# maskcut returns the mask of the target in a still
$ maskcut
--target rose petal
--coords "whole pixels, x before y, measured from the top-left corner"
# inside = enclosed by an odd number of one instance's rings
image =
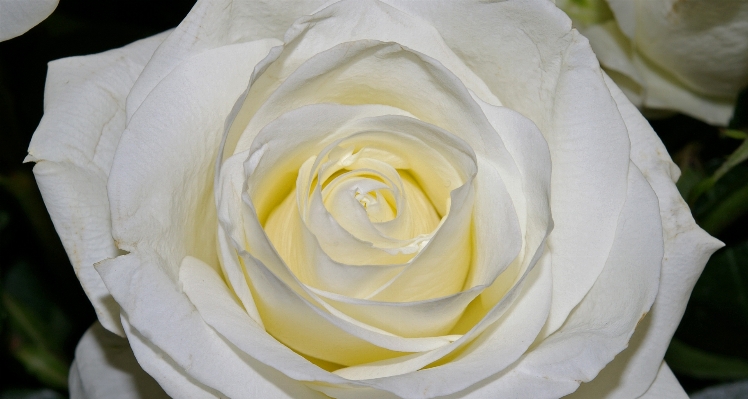
[[[637,51],[662,69],[668,71],[667,75],[689,89],[705,97],[714,97],[734,100],[739,92],[748,82],[748,42],[744,39],[748,34],[748,6],[741,1],[729,1],[716,3],[706,0],[691,1],[684,3],[673,0],[657,2],[609,0],[617,19],[621,24],[620,13],[615,13],[618,3],[630,3],[626,7],[635,9],[636,27],[632,40]]]
[[[666,399],[686,399],[689,397],[684,390],[666,363],[663,361],[659,369],[655,380],[649,388],[639,399],[657,399],[661,398]]]
[[[293,72],[308,59],[330,48],[349,42],[367,40],[397,43],[441,62],[467,86],[485,101],[495,105],[501,104],[485,85],[454,53],[444,42],[436,30],[421,20],[379,1],[373,0],[345,0],[334,2],[310,16],[299,19],[288,31],[285,36],[286,50],[278,53],[277,60],[273,59],[265,76],[259,75],[252,93],[243,106],[239,119],[245,122],[233,126],[231,137],[228,141],[228,148],[233,149],[246,124],[273,91]],[[235,152],[240,152],[249,147],[254,135],[267,122],[263,122],[246,132]]]
[[[466,397],[523,397],[522,392],[532,392],[534,397],[561,397],[576,390],[581,381],[590,381],[618,353],[626,346],[637,323],[651,306],[658,288],[659,265],[662,259],[662,235],[657,198],[640,172],[631,164],[628,195],[620,220],[627,222],[618,224],[616,239],[605,267],[591,290],[560,329],[540,342],[519,360],[501,373],[460,393]],[[627,292],[624,302],[610,296],[610,292]]]
[[[709,256],[723,244],[709,236],[696,225],[687,207],[673,183],[680,173],[670,159],[664,146],[647,122],[609,78],[605,80],[609,87],[627,124],[633,144],[632,159],[642,170],[658,197],[665,242],[665,251],[662,264],[659,292],[649,315],[641,321],[626,350],[619,354],[591,383],[583,385],[580,391],[586,391],[610,398],[622,398],[642,395],[655,377],[670,340],[683,314],[690,293]]]
[[[290,377],[299,380],[313,380],[331,383],[344,383],[346,381],[324,371],[273,338],[259,327],[244,311],[232,296],[230,291],[215,270],[200,260],[187,256],[182,263],[180,270],[180,279],[186,294],[206,322],[240,349],[257,359],[283,372]]]
[[[616,223],[625,194],[629,144],[624,125],[605,86],[596,60],[582,36],[572,33],[565,45],[549,37],[554,31],[566,36],[570,30],[568,18],[550,4],[521,2],[441,4],[424,8],[415,3],[398,3],[397,7],[432,22],[452,49],[479,49],[488,53],[466,57],[477,74],[494,87],[493,92],[507,105],[533,120],[544,134],[551,150],[553,165],[552,188],[552,209],[555,225],[555,239],[550,243],[558,267],[554,269],[554,306],[546,332],[555,330],[590,288],[601,271],[614,237]],[[390,77],[398,83],[397,89],[390,89],[388,79],[379,79],[370,85],[382,91],[402,93],[395,104],[421,119],[459,135],[474,148],[480,148],[480,131],[490,132],[492,128],[482,126],[483,117],[462,122],[461,115],[475,115],[473,101],[460,91],[458,80],[424,55],[418,57],[443,88],[433,88],[433,82],[422,80],[423,73],[410,72],[412,66],[402,62],[398,51],[390,50],[382,67],[355,53],[365,51],[363,44],[355,47],[351,44],[339,49],[334,48],[312,58],[303,65],[316,73],[303,90],[285,91],[284,86],[295,89],[304,81],[300,67],[264,103],[247,128],[252,133],[254,123],[262,125],[263,119],[286,108],[296,107],[308,101],[341,101],[349,90],[362,91],[356,85],[366,81],[366,76]],[[523,25],[537,26],[538,20],[527,21],[534,7],[543,8],[536,11],[548,19],[534,37],[516,38]],[[342,56],[349,68],[324,82],[324,88],[317,87],[325,69],[340,65]],[[485,27],[484,47],[471,45],[481,26]],[[550,98],[531,99],[526,93],[539,93]],[[523,50],[528,46],[542,52],[536,56]],[[429,98],[408,99],[421,92],[430,94]],[[369,98],[356,101],[383,101],[370,92]],[[543,64],[538,58],[542,55],[556,60]],[[495,65],[503,65],[502,74],[495,74]],[[339,89],[335,84],[346,80],[346,85]],[[538,70],[537,65],[548,65],[548,70]],[[530,76],[534,70],[544,76]],[[448,87],[449,96],[440,97]],[[529,60],[519,55],[533,55]],[[464,25],[454,21],[470,21]],[[559,55],[558,48],[567,49]],[[537,87],[541,82],[550,86]],[[410,77],[402,82],[399,77]],[[357,68],[368,71],[358,73]],[[609,132],[600,136],[599,131]]]
[[[75,359],[70,372],[70,390],[71,398],[82,399],[93,398],[133,399],[140,398],[169,398],[166,394],[152,377],[144,372],[135,359],[127,340],[111,333],[95,322],[86,332],[78,343],[75,353]]]
[[[176,282],[178,264],[187,253],[206,260],[217,267],[216,229],[217,223],[213,195],[213,171],[226,119],[236,99],[244,88],[254,66],[276,42],[272,39],[223,47],[201,53],[176,69],[153,90],[141,109],[132,118],[118,145],[108,184],[112,215],[112,233],[120,248],[131,252],[144,247],[155,248],[166,259],[170,274]]]
[[[326,0],[281,0],[275,1],[199,0],[190,12],[154,55],[151,61],[138,79],[127,100],[127,120],[129,121],[153,89],[181,63],[199,53],[226,45],[270,38],[281,39],[285,31],[295,19],[312,12]]]
[[[639,5],[637,1],[628,1],[606,0],[612,11],[621,30],[628,38],[632,39],[635,37],[637,28],[637,9]]]
[[[28,1],[0,0],[0,42],[16,37],[21,35],[44,20],[54,11],[58,4],[59,0],[44,0]]]
[[[111,235],[111,222],[106,186],[117,143],[125,127],[125,99],[134,82],[155,49],[169,32],[165,32],[121,48],[90,56],[61,59],[50,63],[45,90],[45,114],[30,143],[28,161],[37,162],[34,173],[47,208],[83,288],[93,305],[99,320],[106,329],[123,336],[119,318],[119,307],[109,294],[92,265],[104,259],[115,257],[118,253]]]
[[[530,273],[518,297],[507,311],[484,331],[474,341],[470,341],[456,357],[438,366],[425,369],[423,367],[441,358],[457,348],[441,348],[426,354],[415,356],[407,361],[386,361],[336,370],[336,374],[353,379],[372,380],[374,386],[397,394],[403,397],[434,397],[449,394],[469,386],[503,369],[521,356],[532,342],[544,323],[550,307],[551,267],[550,257],[546,256]]]
[[[165,353],[150,343],[131,325],[126,317],[122,317],[122,324],[127,334],[128,342],[135,357],[146,372],[159,383],[162,389],[172,398],[176,397],[203,398],[210,399],[222,397],[220,392],[201,383],[190,376],[183,370]]]
[[[134,329],[125,329],[136,357],[143,367],[171,394],[170,387],[177,389],[189,388],[181,378],[186,376],[231,398],[277,397],[281,398],[314,397],[314,392],[277,371],[237,351],[229,345],[206,324],[185,295],[181,293],[169,274],[165,262],[147,249],[98,263],[97,269],[111,293],[127,314],[126,320]],[[219,368],[222,372],[216,373]]]
[[[555,227],[548,241],[554,259],[554,299],[546,330],[547,334],[560,327],[571,311],[584,297],[602,271],[613,241],[617,223],[626,197],[626,175],[630,145],[624,124],[602,78],[602,73],[585,38],[573,33],[574,39],[564,57],[565,73],[559,76],[554,109],[554,129],[546,134],[552,160],[551,207]]]
[[[705,96],[693,91],[674,80],[651,62],[635,54],[634,62],[646,85],[646,94],[643,98],[643,105],[655,109],[674,109],[716,125],[727,125],[733,112],[735,97],[724,98]]]

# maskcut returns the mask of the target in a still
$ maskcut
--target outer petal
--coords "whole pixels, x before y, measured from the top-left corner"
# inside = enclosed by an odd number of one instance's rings
[[[663,361],[659,369],[656,377],[654,381],[647,391],[639,399],[687,399],[688,396],[681,386],[676,378],[666,363]]]
[[[604,23],[594,25],[581,31],[590,40],[590,44],[601,64],[607,68],[621,74],[632,81],[636,85],[637,95],[644,83],[643,79],[638,72],[633,60],[634,49],[631,48],[631,43],[613,19]],[[626,93],[630,99],[629,93]]]
[[[319,398],[318,394],[295,381],[241,353],[228,343],[205,323],[187,298],[164,271],[163,261],[153,254],[143,251],[105,261],[97,267],[115,298],[127,312],[126,332],[139,362],[171,394],[183,392],[176,397],[195,397],[184,393],[186,388],[198,393],[197,386],[202,391],[234,398]]]
[[[551,3],[542,1],[468,2],[430,2],[426,7],[423,2],[390,1],[398,7],[431,22],[443,36],[445,41],[486,83],[503,104],[530,119],[538,126],[548,142],[552,160],[551,206],[555,227],[549,239],[554,265],[554,297],[546,335],[558,328],[572,309],[590,289],[601,270],[613,242],[617,219],[625,198],[629,143],[624,125],[604,84],[597,60],[583,37],[571,28],[571,21]],[[482,37],[480,46],[475,45],[476,34]]]
[[[0,42],[19,36],[38,24],[49,16],[57,6],[59,0],[0,0]]]
[[[177,280],[177,268],[183,257],[189,253],[217,267],[216,228],[217,219],[213,198],[213,172],[224,125],[234,103],[246,86],[253,67],[278,41],[271,39],[227,46],[204,52],[180,65],[152,91],[145,103],[130,121],[118,145],[108,186],[112,215],[112,234],[122,249],[132,251],[139,247],[155,248],[167,261],[173,281]]]
[[[284,33],[292,24],[294,20],[313,11],[326,1],[324,0],[200,0],[159,49],[133,89],[127,103],[128,120],[142,103],[153,88],[178,65],[185,60],[203,51],[230,44],[270,38],[282,39]]]
[[[143,371],[138,364],[127,341],[109,332],[96,322],[87,331],[80,340],[75,352],[76,359],[71,367],[70,376],[70,393],[72,399],[95,399],[100,398],[123,399],[152,399],[169,398],[154,379]]]
[[[116,146],[125,127],[125,98],[143,67],[166,34],[161,34],[131,44],[125,47],[90,56],[68,58],[50,62],[45,91],[45,114],[32,139],[26,161],[37,161],[34,172],[46,205],[76,273],[103,326],[113,332],[123,335],[119,320],[119,307],[112,299],[100,278],[93,268],[94,263],[118,255],[111,234],[109,203],[105,189]]]
[[[696,225],[687,206],[680,196],[673,182],[677,179],[679,172],[668,156],[665,148],[647,122],[610,79],[605,79],[626,122],[632,142],[632,160],[642,171],[658,197],[663,227],[665,247],[658,295],[649,315],[641,321],[626,350],[619,354],[592,382],[581,387],[578,394],[610,398],[627,398],[641,396],[654,380],[670,340],[682,316],[692,289],[710,255],[723,244],[711,237]]]

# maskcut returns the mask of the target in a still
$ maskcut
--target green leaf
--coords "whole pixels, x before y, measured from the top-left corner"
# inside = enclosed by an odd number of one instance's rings
[[[16,359],[24,365],[28,372],[36,377],[46,385],[58,388],[67,388],[67,375],[70,363],[66,361],[53,349],[54,340],[49,340],[51,330],[45,329],[45,323],[41,320],[31,311],[5,292],[2,296],[2,301],[14,329],[11,332],[11,339],[10,352]]]
[[[722,135],[735,139],[742,140],[748,139],[748,133],[739,130],[729,129],[725,129],[721,131]]]
[[[21,344],[10,349],[12,353],[26,368],[29,373],[37,377],[40,381],[49,386],[64,389],[68,387],[68,375],[69,365],[54,354],[41,347]]]
[[[736,150],[731,154],[728,157],[722,165],[715,171],[711,177],[705,179],[696,185],[693,190],[689,194],[689,204],[693,205],[700,196],[710,189],[727,173],[736,166],[740,164],[748,158],[748,139],[747,137]]]
[[[69,322],[59,308],[48,299],[34,274],[25,262],[17,262],[7,271],[0,302],[8,321],[9,351],[25,368],[28,373],[34,376],[45,385],[55,388],[63,389],[67,388],[67,376],[70,362],[62,355],[64,339],[70,332]]]
[[[35,313],[6,293],[2,294],[2,304],[9,317],[14,328],[24,335],[27,340],[40,347],[48,347],[46,341],[44,323],[34,314]]]
[[[748,159],[748,137],[742,143],[715,172],[713,176],[715,181],[720,179],[723,175],[729,171],[734,167],[739,164]]]
[[[748,361],[738,358],[724,356],[708,352],[692,347],[677,339],[673,339],[665,355],[665,359],[672,370],[677,373],[700,379],[732,380],[748,378]]]

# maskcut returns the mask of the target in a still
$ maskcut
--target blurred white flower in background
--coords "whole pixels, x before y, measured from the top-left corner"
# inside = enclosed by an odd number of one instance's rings
[[[22,35],[45,19],[54,11],[58,4],[58,0],[0,0],[0,42]]]
[[[555,4],[567,12],[580,32],[587,36],[602,66],[636,106],[648,110],[669,110],[681,112],[715,125],[728,125],[739,91],[748,84],[748,0],[657,0],[557,0]]]

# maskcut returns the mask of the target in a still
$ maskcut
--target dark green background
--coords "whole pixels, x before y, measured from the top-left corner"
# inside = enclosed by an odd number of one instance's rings
[[[190,0],[157,1],[149,0],[110,1],[62,0],[57,10],[45,21],[21,37],[0,43],[0,370],[0,399],[19,398],[52,399],[66,397],[66,374],[78,339],[95,319],[95,315],[76,278],[43,206],[31,172],[32,165],[21,164],[31,137],[42,116],[43,94],[47,62],[59,58],[105,51],[176,26],[195,2]],[[692,202],[695,218],[728,245],[713,256],[698,283],[667,357],[669,364],[689,392],[726,381],[748,378],[748,204],[748,166],[744,163],[734,168],[713,187]],[[714,172],[740,144],[742,140],[728,137],[719,129],[682,115],[650,121],[685,174],[680,186],[686,195],[691,187]],[[748,127],[748,95],[744,92],[730,128],[746,131]]]

